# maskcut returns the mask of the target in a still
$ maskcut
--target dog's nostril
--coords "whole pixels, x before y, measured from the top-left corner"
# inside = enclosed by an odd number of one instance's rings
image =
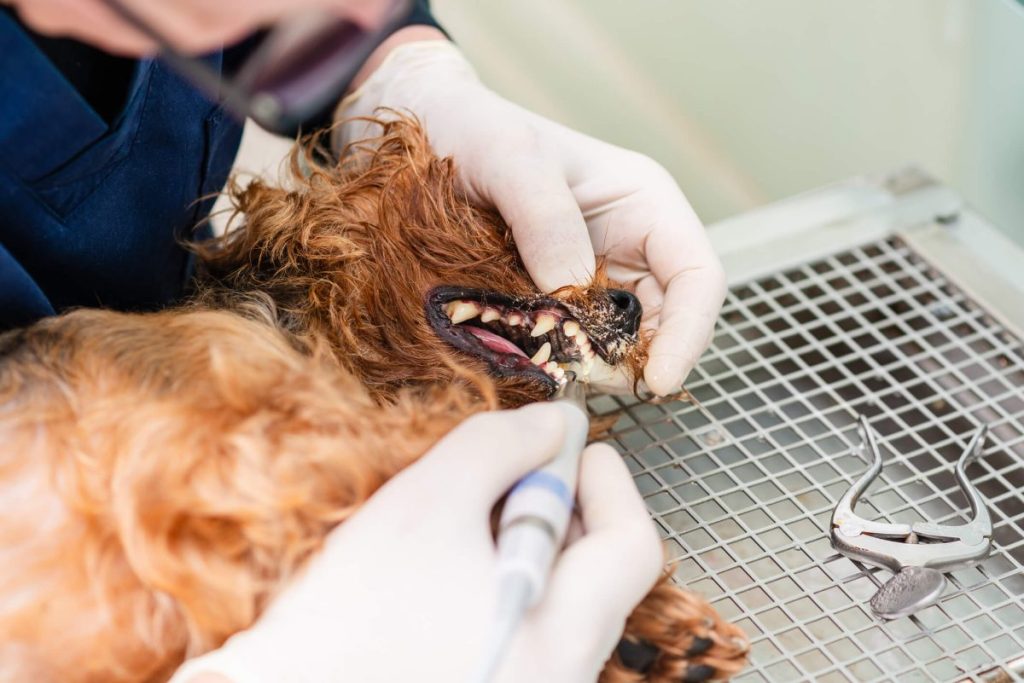
[[[639,302],[633,294],[625,290],[609,289],[608,293],[613,303],[619,308],[627,312],[632,308],[639,307]]]
[[[623,317],[629,332],[632,333],[638,329],[642,310],[640,303],[636,296],[626,290],[610,289],[608,292],[609,297],[613,303],[621,313]]]

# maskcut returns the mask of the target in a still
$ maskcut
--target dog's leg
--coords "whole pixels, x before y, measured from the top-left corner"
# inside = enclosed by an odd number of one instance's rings
[[[740,628],[722,619],[706,600],[673,584],[667,572],[633,612],[627,621],[624,638],[605,666],[599,683],[695,683],[715,679],[727,679],[745,666],[749,646],[747,638]]]

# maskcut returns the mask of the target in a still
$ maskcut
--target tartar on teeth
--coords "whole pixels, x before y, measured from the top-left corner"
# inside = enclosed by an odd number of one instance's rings
[[[530,337],[535,338],[540,337],[554,330],[561,324],[561,332],[566,340],[575,344],[582,358],[559,362],[551,359],[553,349],[550,341],[545,341],[529,360],[540,368],[553,379],[564,384],[566,372],[572,370],[580,380],[586,381],[594,367],[596,356],[589,338],[576,320],[563,318],[555,313],[542,311],[535,314],[532,321],[529,316],[517,311],[504,312],[494,306],[483,306],[473,301],[457,300],[447,303],[444,307],[444,311],[453,325],[463,323],[479,317],[481,323],[500,321],[510,326],[530,326]]]

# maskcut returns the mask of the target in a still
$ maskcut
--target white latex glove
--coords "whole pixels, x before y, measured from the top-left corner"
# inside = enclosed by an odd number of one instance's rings
[[[527,269],[540,290],[550,292],[562,286],[588,282],[595,269],[595,251],[607,256],[610,277],[633,287],[644,308],[643,327],[657,330],[643,378],[650,389],[661,396],[676,391],[709,343],[725,291],[724,274],[696,214],[668,172],[650,158],[585,136],[510,103],[483,86],[458,49],[447,41],[412,42],[395,48],[360,88],[341,103],[336,118],[379,115],[378,106],[409,111],[419,117],[437,154],[455,158],[463,187],[472,201],[496,207],[510,226]],[[350,122],[336,131],[336,146],[374,133],[364,122]]]
[[[433,682],[460,683],[478,666],[497,608],[496,554],[488,517],[495,502],[524,474],[554,455],[564,431],[563,414],[552,405],[534,405],[516,410],[479,415],[458,426],[423,458],[383,486],[358,512],[330,535],[325,546],[252,628],[231,638],[221,649],[185,663],[171,683],[186,683],[202,672],[221,675],[236,683]],[[496,680],[511,683],[593,683],[621,635],[627,615],[653,585],[662,564],[660,545],[643,503],[620,457],[608,445],[591,445],[583,454],[578,496],[585,532],[559,556],[544,600],[528,614],[512,642]]]

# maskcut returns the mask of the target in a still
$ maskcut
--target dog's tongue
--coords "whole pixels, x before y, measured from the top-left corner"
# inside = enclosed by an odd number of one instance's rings
[[[483,344],[487,348],[498,353],[512,354],[528,358],[520,348],[510,341],[485,329],[472,326],[464,325],[463,327],[480,340]]]

